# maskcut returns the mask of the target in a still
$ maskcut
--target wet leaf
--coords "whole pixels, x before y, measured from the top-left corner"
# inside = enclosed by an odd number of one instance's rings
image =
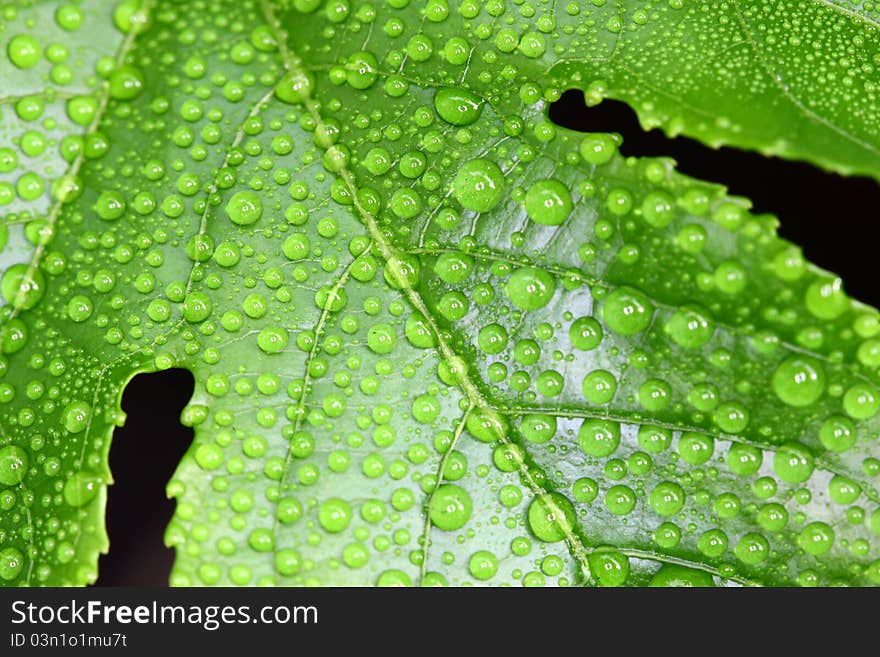
[[[798,248],[777,237],[775,217],[755,214],[721,187],[684,177],[668,158],[623,158],[618,135],[574,133],[548,121],[547,105],[569,88],[582,89],[589,104],[608,97],[630,102],[646,126],[813,162],[837,171],[880,176],[876,13],[850,2],[703,2],[696,0],[545,3],[392,0],[374,5],[336,0],[105,3],[85,1],[77,5],[37,2],[3,8],[0,203],[4,205],[0,401],[0,579],[10,585],[84,584],[95,580],[98,554],[108,548],[103,519],[112,428],[121,423],[120,392],[135,373],[183,366],[195,375],[197,391],[181,416],[196,437],[167,488],[178,504],[165,539],[178,551],[171,584],[793,585],[880,584],[878,491],[880,315],[845,295],[840,279],[805,262]]]

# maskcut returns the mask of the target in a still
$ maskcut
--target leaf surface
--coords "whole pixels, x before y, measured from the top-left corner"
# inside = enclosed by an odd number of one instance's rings
[[[41,237],[24,263],[3,273],[3,376],[0,382],[0,579],[14,585],[93,582],[98,554],[108,548],[103,519],[111,432],[122,420],[120,392],[135,373],[182,366],[195,374],[197,390],[182,416],[196,436],[167,490],[179,503],[165,539],[177,549],[172,584],[560,584],[880,584],[877,434],[880,315],[846,296],[839,279],[806,263],[797,247],[776,237],[776,218],[749,213],[747,201],[677,173],[672,160],[623,158],[617,135],[573,133],[547,120],[547,105],[567,88],[584,88],[588,103],[612,96],[631,103],[645,123],[703,139],[811,160],[831,169],[877,175],[876,16],[849,3],[711,2],[521,4],[395,0],[386,6],[332,1],[179,3],[158,1],[118,6],[115,66],[95,57],[93,120],[70,134],[101,135],[107,149],[75,159],[55,199],[17,198],[7,221]],[[2,39],[28,30],[28,16],[55,11],[50,2],[15,13]],[[19,134],[21,117],[3,109],[3,134]],[[31,94],[38,79],[4,64]]]

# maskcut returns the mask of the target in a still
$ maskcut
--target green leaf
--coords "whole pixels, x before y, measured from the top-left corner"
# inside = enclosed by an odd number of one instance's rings
[[[840,171],[879,175],[876,12],[848,3],[583,2],[526,4],[393,0],[375,5],[334,0],[105,3],[85,1],[83,27],[56,39],[41,27],[68,10],[49,2],[4,8],[4,89],[42,94],[55,125],[2,106],[2,129],[19,161],[0,172],[2,186],[30,170],[67,182],[54,197],[8,191],[11,254],[2,280],[0,418],[0,582],[13,585],[85,584],[95,579],[98,554],[109,547],[103,522],[111,432],[121,423],[120,392],[135,373],[183,366],[196,376],[196,390],[182,417],[196,436],[167,489],[178,505],[165,539],[177,549],[172,585],[314,584],[807,585],[880,584],[877,433],[880,313],[848,298],[839,279],[806,263],[797,247],[777,237],[775,217],[750,213],[748,201],[679,174],[669,158],[623,158],[617,135],[573,133],[548,121],[547,104],[570,87],[583,89],[590,104],[608,96],[630,102],[645,123],[704,139],[804,159]],[[71,106],[47,63],[52,42],[63,47],[90,95]],[[24,129],[46,135],[45,156],[22,157]],[[65,174],[63,135],[85,136]],[[20,47],[19,34],[31,35],[42,51]],[[37,243],[22,262],[23,232]],[[124,33],[101,40],[111,21]]]

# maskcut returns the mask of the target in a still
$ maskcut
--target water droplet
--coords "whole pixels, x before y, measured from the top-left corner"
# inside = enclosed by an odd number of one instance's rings
[[[206,294],[199,292],[192,292],[185,296],[183,304],[183,316],[185,320],[191,323],[199,323],[204,321],[211,315],[212,309],[212,303],[210,299]]]
[[[7,51],[10,61],[17,67],[23,69],[31,68],[37,65],[42,57],[42,49],[38,41],[33,37],[29,35],[15,35],[9,42],[7,46]]]
[[[434,96],[434,106],[439,116],[445,121],[453,125],[460,126],[470,125],[479,119],[482,109],[482,100],[474,94],[466,90],[454,88],[440,88]]]
[[[614,485],[607,491],[605,499],[605,505],[609,512],[618,516],[624,516],[632,512],[635,507],[637,498],[633,490],[627,486],[623,485]]]
[[[595,549],[588,557],[590,572],[600,586],[605,587],[615,587],[624,585],[630,571],[630,565],[628,557],[624,555],[614,548],[602,546]]]
[[[309,73],[297,71],[286,73],[281,79],[276,86],[275,91],[276,96],[282,101],[289,104],[305,103],[313,92],[315,82],[313,76]]]
[[[739,443],[735,443],[730,446],[727,459],[729,467],[734,474],[741,476],[748,476],[753,474],[758,471],[763,461],[763,453],[760,448]]]
[[[395,289],[400,289],[413,288],[417,286],[420,278],[420,265],[418,260],[414,257],[408,254],[392,255],[386,262],[383,273],[386,282]]]
[[[821,364],[814,359],[804,356],[791,356],[781,363],[774,373],[772,380],[772,387],[777,396],[786,404],[797,407],[807,406],[817,401],[825,390],[825,374]]]
[[[643,201],[641,208],[643,217],[648,224],[656,228],[664,228],[669,225],[674,217],[674,200],[670,195],[664,192],[652,192],[647,195]]]
[[[252,224],[259,220],[262,215],[263,210],[262,203],[259,196],[255,193],[250,191],[239,191],[232,196],[226,206],[226,211],[231,221],[236,224],[243,226]]]
[[[600,324],[594,317],[580,317],[572,322],[569,331],[569,340],[574,348],[584,351],[588,351],[596,348],[600,343],[603,336],[603,332]]]
[[[682,306],[665,325],[665,330],[675,343],[684,348],[695,349],[702,347],[710,340],[714,332],[714,325],[705,310],[695,306]]]
[[[590,503],[598,497],[599,488],[598,483],[593,479],[585,477],[576,480],[572,486],[572,493],[574,497],[578,502],[586,503]]]
[[[294,576],[300,571],[302,564],[302,558],[296,550],[288,548],[279,550],[275,556],[275,568],[278,573],[283,576]]]
[[[802,529],[797,538],[798,545],[807,553],[814,556],[818,556],[826,553],[833,547],[835,538],[834,530],[827,524],[823,522],[817,521],[807,525]]]
[[[611,401],[615,394],[617,389],[617,381],[613,374],[605,370],[596,370],[591,372],[584,378],[582,386],[582,391],[586,400],[593,404],[600,405],[604,405]]]
[[[467,162],[460,167],[453,182],[453,195],[464,208],[476,212],[486,212],[497,206],[503,197],[504,177],[502,171],[494,162],[484,159],[476,159]]]
[[[529,527],[536,537],[545,542],[557,542],[562,540],[571,533],[576,521],[576,514],[572,503],[563,495],[559,493],[545,493],[533,499],[528,510],[528,519]]]
[[[544,307],[549,303],[555,292],[555,279],[552,274],[542,269],[531,267],[523,267],[515,271],[510,277],[505,288],[508,297],[513,305],[528,311],[533,311]]]
[[[571,195],[567,187],[559,181],[554,179],[549,179],[536,182],[529,188],[524,201],[527,214],[531,220],[543,225],[552,226],[560,225],[567,219],[573,208]]]
[[[221,448],[214,444],[203,444],[196,449],[194,457],[200,468],[210,471],[219,468],[223,461],[223,452]]]
[[[7,581],[14,581],[24,569],[25,559],[21,551],[13,547],[6,547],[0,551],[0,579]]]
[[[858,483],[847,477],[840,475],[834,475],[828,485],[828,493],[830,498],[835,504],[846,505],[852,504],[858,499],[861,494],[861,488]]]
[[[848,389],[844,395],[843,402],[843,406],[845,411],[851,418],[859,420],[867,419],[873,417],[880,409],[880,395],[875,387],[867,383],[856,383]]]
[[[783,505],[776,503],[770,503],[761,507],[757,517],[757,521],[760,526],[767,531],[772,532],[777,532],[782,530],[786,525],[788,521],[788,513]]]
[[[131,100],[138,97],[143,90],[144,82],[143,76],[140,71],[131,66],[125,65],[113,71],[110,77],[109,84],[109,93],[112,98],[119,100]]]
[[[614,421],[595,418],[587,418],[582,424],[578,433],[578,441],[581,448],[588,455],[599,458],[604,458],[615,452],[620,442],[620,424]]]
[[[112,221],[121,218],[125,212],[126,204],[123,198],[118,192],[112,191],[103,191],[96,201],[94,208],[100,218],[108,221]]]
[[[834,278],[817,281],[811,284],[807,290],[805,297],[805,303],[808,310],[819,319],[829,320],[836,319],[850,308],[850,300],[843,291],[841,278]]]
[[[508,427],[505,418],[492,409],[484,408],[477,408],[468,415],[466,422],[466,426],[469,432],[479,441],[490,443],[503,438],[507,435]]]
[[[29,456],[27,452],[20,447],[13,445],[8,445],[0,449],[0,484],[7,486],[14,486],[22,482],[26,475],[29,464]]]
[[[67,308],[68,316],[75,322],[82,322],[87,320],[91,315],[93,311],[93,305],[90,299],[83,295],[76,295],[69,300]]]
[[[708,461],[712,456],[714,452],[714,439],[710,436],[694,432],[686,432],[681,435],[679,442],[678,451],[683,461],[691,465],[700,465]]]
[[[810,478],[814,468],[814,460],[812,454],[803,446],[797,443],[789,442],[779,448],[774,457],[774,470],[778,477],[787,483],[794,484],[802,483]]]
[[[658,379],[648,379],[639,387],[638,396],[639,403],[645,410],[652,413],[656,413],[662,410],[668,405],[671,394],[671,388],[666,382]]]
[[[389,569],[380,574],[376,582],[376,586],[381,587],[407,587],[412,586],[412,579],[404,572],[398,569]]]
[[[276,354],[281,352],[288,346],[288,331],[282,327],[276,326],[271,326],[261,329],[257,339],[257,343],[260,350],[268,354]]]
[[[443,484],[436,489],[431,498],[429,509],[429,515],[432,523],[441,530],[452,531],[459,529],[465,525],[472,515],[472,500],[466,490],[455,484]]]
[[[138,34],[144,31],[150,24],[150,20],[148,12],[141,5],[141,0],[125,0],[117,5],[113,12],[114,23],[123,33]]]
[[[844,452],[851,448],[855,443],[857,437],[855,425],[851,420],[845,417],[837,415],[827,418],[821,426],[819,434],[820,440],[825,447],[831,451],[836,452]]]
[[[600,133],[596,133],[585,136],[581,142],[579,149],[581,156],[586,162],[596,165],[601,165],[609,162],[617,151],[617,145],[611,135]]]
[[[606,298],[602,311],[602,317],[610,329],[622,335],[634,335],[647,329],[651,322],[654,310],[654,306],[645,294],[638,290],[628,287],[620,287],[611,292]]]
[[[390,324],[381,323],[373,326],[369,329],[367,338],[368,342],[368,347],[375,353],[384,355],[392,352],[397,342],[397,333]]]
[[[58,25],[66,31],[74,31],[80,28],[84,17],[84,11],[79,7],[72,4],[66,4],[58,7],[55,14],[55,19]]]
[[[473,554],[470,558],[468,564],[469,571],[474,578],[481,581],[485,581],[490,579],[497,573],[498,567],[498,559],[490,551],[482,550]]]
[[[557,422],[555,417],[548,415],[541,415],[533,414],[524,416],[520,426],[520,430],[524,437],[531,442],[539,444],[549,441],[555,434],[557,427]]]
[[[377,76],[378,63],[375,56],[371,53],[364,51],[359,51],[352,54],[346,64],[346,82],[356,89],[361,90],[367,89],[375,83]]]
[[[743,536],[734,548],[734,552],[737,558],[746,565],[756,565],[766,560],[769,555],[770,550],[770,546],[766,538],[758,534],[752,533],[748,533]]]
[[[686,567],[675,564],[663,564],[650,581],[648,586],[655,587],[714,587],[715,584],[712,576],[707,572]]]
[[[651,492],[649,496],[649,503],[651,507],[656,513],[662,517],[668,517],[674,515],[680,511],[684,505],[685,499],[685,493],[681,486],[675,482],[665,481],[657,485]]]
[[[63,496],[66,503],[71,506],[76,507],[80,507],[85,505],[95,498],[101,490],[102,486],[100,479],[82,472],[76,472],[68,478],[63,487]]]
[[[26,310],[35,307],[43,297],[46,289],[44,276],[38,268],[31,269],[27,264],[19,263],[8,268],[4,273],[0,285],[0,289],[6,301],[16,307]]]
[[[352,511],[350,506],[346,501],[339,498],[331,498],[323,502],[318,512],[318,518],[321,525],[326,531],[333,533],[339,533],[347,528],[352,518]]]
[[[91,408],[89,404],[83,401],[73,401],[66,406],[62,413],[62,421],[66,429],[72,433],[79,433],[83,431],[88,427],[91,417]]]

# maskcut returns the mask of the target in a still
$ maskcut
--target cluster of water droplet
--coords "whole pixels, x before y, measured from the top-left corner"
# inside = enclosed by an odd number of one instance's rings
[[[46,96],[83,133],[54,145],[73,165],[43,209],[13,213],[37,239],[34,254],[3,272],[0,392],[0,578],[13,583],[82,583],[93,579],[97,552],[107,547],[101,514],[108,475],[106,456],[122,386],[136,371],[182,366],[196,373],[197,391],[181,418],[197,435],[167,491],[179,501],[166,540],[177,549],[174,584],[658,584],[880,582],[878,494],[875,487],[880,315],[849,300],[837,279],[809,267],[795,248],[776,237],[773,218],[753,215],[720,189],[684,178],[665,160],[623,158],[615,135],[570,133],[546,119],[547,103],[575,85],[595,101],[609,85],[589,66],[548,70],[569,48],[594,58],[617,41],[623,25],[603,2],[564,5],[392,0],[381,8],[335,0],[297,0],[284,12],[269,3],[128,2],[109,10],[123,38],[117,59],[93,62],[98,90],[66,99]],[[0,38],[12,66],[30,71],[49,50],[26,26]],[[651,30],[647,4],[627,17],[627,30]],[[79,5],[64,5],[54,14],[60,27],[73,26]],[[0,160],[17,172],[17,149]],[[663,17],[689,3],[663,3]]]

